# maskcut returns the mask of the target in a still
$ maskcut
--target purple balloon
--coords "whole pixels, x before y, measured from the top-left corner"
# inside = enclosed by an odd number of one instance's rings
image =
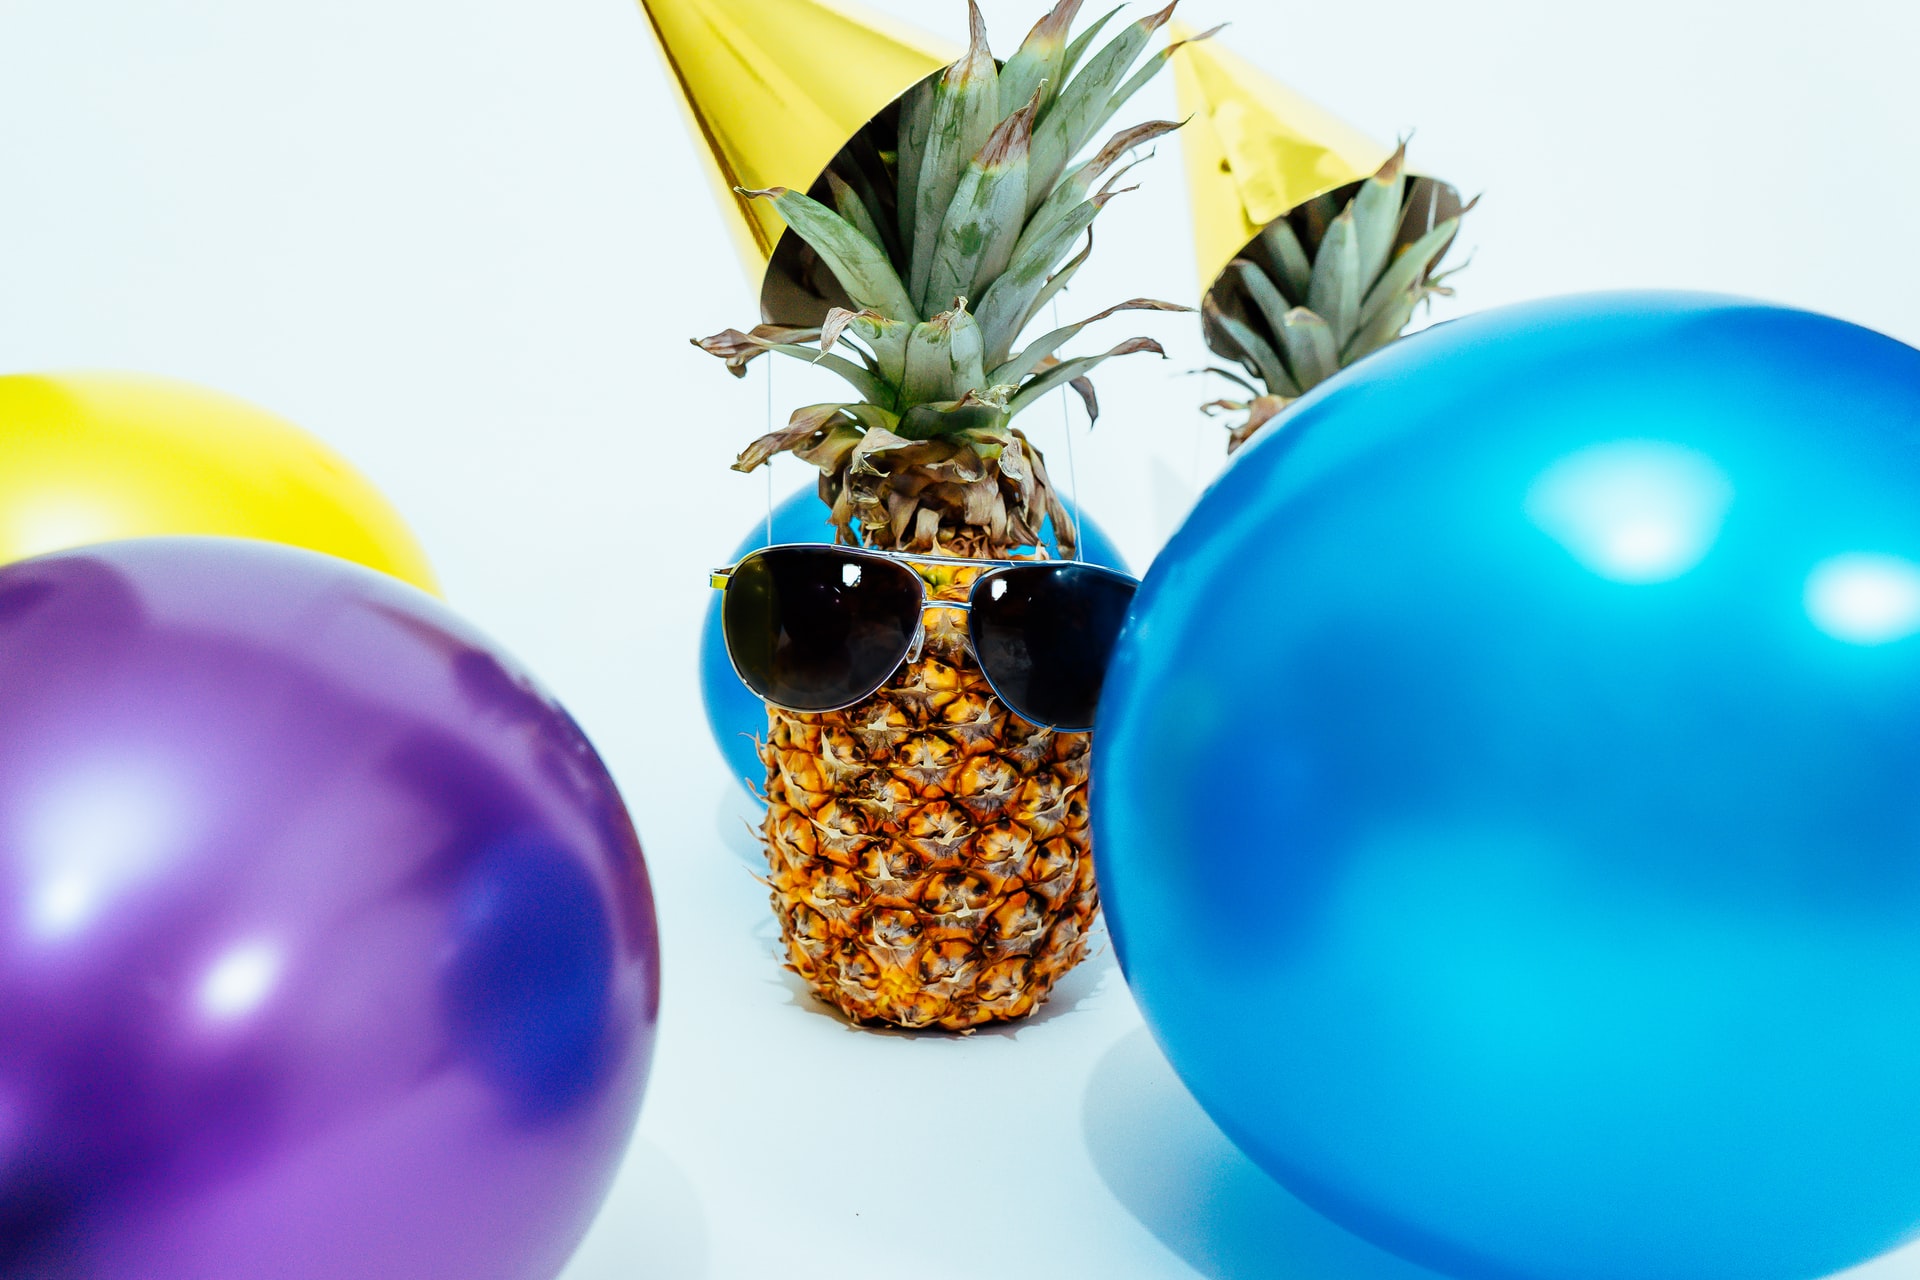
[[[97,546],[0,568],[0,1276],[58,1280],[551,1280],[584,1233],[624,1151],[643,1093],[657,1018],[658,938],[642,852],[612,780],[574,721],[482,637],[425,594],[354,565],[286,547],[224,539],[159,539]]]

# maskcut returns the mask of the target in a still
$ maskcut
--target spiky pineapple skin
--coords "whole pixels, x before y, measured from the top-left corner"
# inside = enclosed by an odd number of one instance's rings
[[[1043,1004],[1056,980],[1082,959],[1098,908],[1086,806],[1091,737],[1034,727],[1003,708],[966,648],[962,613],[935,609],[928,612],[926,650],[870,700],[846,711],[807,715],[769,707],[767,814],[762,829],[773,909],[779,921],[787,962],[822,1000],[858,1023],[961,1030],[1026,1016]],[[971,573],[939,573],[934,598],[961,599]]]

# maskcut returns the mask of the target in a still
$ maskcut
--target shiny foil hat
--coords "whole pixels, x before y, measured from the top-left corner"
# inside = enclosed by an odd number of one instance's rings
[[[1265,227],[1313,200],[1370,177],[1390,158],[1392,151],[1273,79],[1214,39],[1182,46],[1173,60],[1181,113],[1189,119],[1180,135],[1189,177],[1199,279],[1203,292],[1210,292],[1233,260],[1244,255]],[[1430,179],[1416,179],[1430,186],[1429,199],[1441,220],[1459,211],[1459,195]],[[1193,33],[1177,26],[1171,32],[1177,41]]]
[[[770,202],[748,200],[737,191],[784,187],[808,192],[843,148],[917,83],[951,64],[963,51],[937,38],[845,0],[640,0],[718,186],[722,208],[767,322],[817,326],[830,303],[799,283],[792,262],[800,247]]]

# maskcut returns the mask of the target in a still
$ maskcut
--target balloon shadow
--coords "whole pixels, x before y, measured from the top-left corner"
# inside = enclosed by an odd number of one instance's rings
[[[559,1280],[628,1280],[643,1275],[649,1280],[705,1280],[710,1274],[710,1244],[706,1209],[688,1176],[667,1153],[643,1137],[636,1137],[596,1220]]]
[[[1442,1275],[1379,1250],[1322,1217],[1289,1194],[1236,1149],[1185,1090],[1144,1027],[1116,1041],[1089,1074],[1083,1105],[1084,1142],[1096,1168],[1115,1198],[1167,1248],[1208,1280],[1447,1280]],[[1827,1280],[1913,1280],[1920,1275],[1919,1241]]]
[[[1322,1217],[1289,1194],[1237,1150],[1186,1091],[1144,1027],[1118,1040],[1102,1057],[1088,1076],[1082,1111],[1084,1141],[1091,1160],[1115,1198],[1166,1247],[1208,1280],[1444,1280],[1440,1275],[1376,1249]]]

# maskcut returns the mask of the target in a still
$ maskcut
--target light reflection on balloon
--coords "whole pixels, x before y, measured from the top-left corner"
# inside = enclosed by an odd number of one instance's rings
[[[285,960],[282,948],[272,942],[254,941],[239,944],[224,953],[211,967],[199,986],[199,1005],[207,1016],[214,1021],[232,1021],[242,1018],[260,1007],[273,992]]]
[[[13,546],[20,559],[69,547],[112,539],[121,535],[114,513],[97,504],[73,500],[20,501],[11,511],[0,509],[0,518],[4,518],[5,528],[0,530],[0,546]]]
[[[1731,483],[1709,458],[1685,446],[1652,440],[1624,440],[1587,447],[1557,462],[1541,475],[1526,497],[1527,514],[1538,527],[1564,546],[1579,562],[1604,578],[1623,583],[1655,583],[1673,580],[1697,566],[1711,550],[1734,498]]]
[[[1920,632],[1920,565],[1896,556],[1865,553],[1850,553],[1833,557],[1817,565],[1806,582],[1805,605],[1808,616],[1821,631],[1836,639],[1859,646],[1876,646],[1901,640]]]
[[[183,789],[171,782],[162,767],[133,759],[92,763],[71,769],[27,815],[22,847],[38,877],[29,892],[29,922],[35,934],[51,942],[77,933],[111,905],[112,897],[162,868],[182,842],[185,815],[181,811]]]

